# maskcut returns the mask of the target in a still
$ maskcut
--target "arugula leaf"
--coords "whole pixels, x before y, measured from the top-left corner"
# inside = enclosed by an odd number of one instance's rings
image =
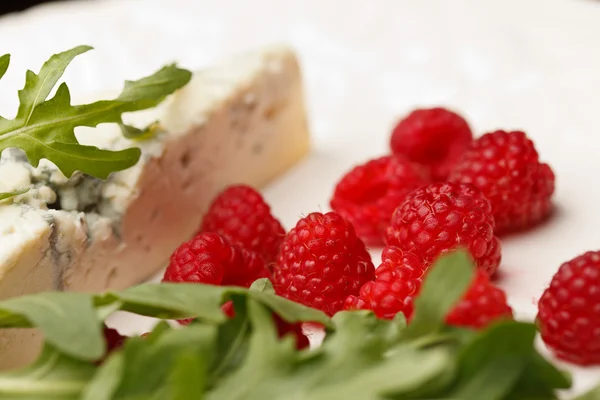
[[[115,100],[106,100],[84,105],[71,105],[70,93],[66,83],[60,84],[53,98],[46,100],[67,67],[75,57],[90,50],[90,46],[80,46],[52,56],[42,67],[37,75],[31,71],[27,71],[25,87],[19,91],[20,105],[15,119],[9,120],[0,117],[0,151],[10,147],[17,147],[23,149],[32,165],[37,166],[42,158],[50,159],[69,178],[76,170],[105,180],[111,172],[126,169],[136,164],[141,154],[139,148],[131,148],[117,151],[105,150],[92,146],[85,146],[78,143],[73,130],[78,126],[93,127],[101,123],[122,123],[122,114],[156,106],[168,95],[185,85],[191,78],[191,73],[174,65],[166,66],[152,75],[136,81],[127,81],[121,94]],[[9,62],[3,57],[0,69]]]
[[[239,366],[246,354],[248,349],[248,341],[251,334],[251,328],[245,310],[247,301],[239,299],[234,299],[236,314],[234,318],[229,319],[224,323],[219,326],[217,340],[215,346],[215,350],[218,355],[214,360],[207,378],[207,385],[211,386],[220,378]]]
[[[528,371],[533,372],[535,371],[535,377],[531,372],[528,381],[531,382],[538,380],[542,384],[550,385],[550,387],[558,389],[569,389],[572,385],[572,378],[570,373],[559,369],[548,361],[538,352],[534,352],[532,359],[528,366]],[[522,378],[526,378],[525,374]]]
[[[0,192],[0,201],[16,196],[26,193],[31,189],[29,188],[21,188],[23,189],[18,189],[11,192]]]
[[[450,354],[442,348],[435,348],[424,350],[416,350],[407,346],[403,351],[377,365],[370,369],[364,371],[353,379],[346,382],[340,382],[334,385],[327,385],[321,388],[317,388],[314,392],[304,398],[308,400],[327,400],[335,398],[362,400],[392,398],[400,398],[405,393],[409,393],[415,389],[434,381],[443,375],[451,360]],[[281,400],[286,399],[282,392]]]
[[[208,386],[212,386],[215,382],[223,376],[239,366],[247,354],[249,338],[251,334],[251,328],[246,311],[247,305],[247,300],[244,296],[234,295],[232,297],[235,313],[234,317],[227,319],[225,323],[221,324],[219,327],[218,337],[215,350],[219,356],[215,358],[208,377]],[[274,294],[274,289],[270,280],[265,278],[257,280],[251,285],[250,290],[260,292]]]
[[[0,372],[0,398],[30,400],[52,399],[61,400],[79,399],[79,394],[96,371],[93,364],[68,357],[51,346],[46,345],[37,361],[33,364],[25,368],[7,372]]]
[[[277,386],[282,384],[282,376],[290,374],[293,369],[296,354],[292,338],[287,337],[280,341],[277,336],[275,325],[271,314],[266,308],[255,301],[249,300],[247,309],[253,333],[250,339],[248,352],[240,368],[221,380],[217,386],[207,393],[206,399],[228,399],[232,400],[262,398],[276,399],[278,390]],[[298,383],[295,390],[295,397],[299,399],[298,392]],[[284,389],[280,385],[279,390]]]
[[[116,352],[109,356],[83,390],[81,394],[81,400],[112,400],[113,396],[117,389],[121,381],[121,378],[124,373],[124,355],[120,352]]]
[[[121,102],[126,103],[138,103],[127,107],[134,107],[127,111],[134,111],[138,110],[142,107],[146,108],[156,106],[168,95],[188,83],[192,76],[191,72],[178,68],[176,64],[170,64],[162,68],[152,75],[135,81],[126,81],[122,92],[117,99]]]
[[[7,70],[9,66],[10,62],[10,54],[5,54],[1,56],[0,57],[0,79],[3,77]]]
[[[119,388],[126,373],[126,363],[125,356],[122,351],[116,351],[111,354],[99,368],[93,378],[85,388],[82,393],[82,400],[112,400],[115,394]],[[161,321],[155,326],[150,335],[145,338],[145,342],[151,345],[143,347],[147,350],[165,334],[173,329],[165,321]],[[147,367],[152,368],[149,364]]]
[[[457,300],[472,278],[473,266],[464,253],[443,258],[429,273],[417,309],[421,316],[407,327],[402,315],[391,321],[378,319],[371,311],[340,312],[330,319],[321,313],[276,296],[268,280],[257,280],[250,289],[194,284],[147,284],[121,291],[96,295],[68,293],[44,293],[0,301],[0,327],[40,327],[48,339],[43,354],[31,367],[0,374],[0,398],[28,399],[139,400],[221,399],[326,400],[337,398],[352,400],[476,399],[519,400],[557,399],[557,389],[571,387],[570,377],[543,358],[534,347],[535,325],[511,321],[500,322],[481,331],[445,326],[444,321],[449,304]],[[158,324],[147,338],[129,338],[122,349],[112,353],[100,368],[88,361],[97,359],[84,347],[101,339],[99,321],[117,310],[164,318],[196,318],[187,328],[175,329],[164,321]],[[292,335],[280,338],[272,315],[274,311],[290,322],[315,321],[330,328],[321,346],[315,349],[297,350]],[[220,307],[227,300],[234,301],[235,318],[225,318]],[[597,389],[577,400],[596,399]]]
[[[95,295],[81,293],[63,292],[38,293],[0,301],[0,328],[38,327],[44,334],[48,343],[70,356],[88,360],[95,360],[101,357],[105,350],[100,321],[108,316],[110,312],[127,311],[147,316],[168,319],[196,318],[216,324],[224,322],[227,318],[219,307],[231,297],[245,297],[254,299],[267,306],[289,322],[312,321],[331,327],[331,320],[323,313],[267,292],[261,292],[238,287],[223,287],[199,284],[163,284],[144,284],[121,291]]]
[[[253,331],[249,345],[249,350],[240,368],[218,382],[217,386],[208,391],[206,399],[285,399],[306,400],[339,398],[356,399],[374,399],[412,389],[442,373],[450,361],[449,354],[443,349],[416,350],[408,345],[390,357],[385,356],[388,345],[395,342],[390,332],[397,328],[389,328],[399,322],[378,320],[371,312],[346,312],[335,315],[336,329],[320,348],[313,351],[296,351],[291,337],[279,340],[269,311],[254,299],[248,299],[248,313]]]
[[[158,284],[146,284],[133,287],[120,292],[110,292],[96,299],[97,304],[111,303],[116,301],[121,302],[120,309],[142,315],[159,318],[169,319],[199,318],[205,321],[216,323],[224,322],[226,317],[220,309],[222,304],[236,295],[246,296],[262,303],[277,313],[288,322],[311,321],[317,322],[327,326],[331,326],[331,320],[322,312],[285,299],[274,294],[236,287],[181,283],[162,283]]]
[[[217,323],[222,322],[227,318],[220,309],[225,300],[226,288],[217,286],[198,284],[176,283],[162,283],[158,284],[145,284],[129,288],[119,292],[111,292],[96,298],[96,304],[102,304],[120,302],[120,310],[146,316],[164,319],[181,319],[198,317],[203,320]],[[244,289],[239,289],[242,294]]]
[[[37,106],[45,101],[56,84],[62,76],[68,65],[72,62],[75,57],[92,49],[90,46],[78,46],[67,51],[51,56],[49,60],[45,62],[37,76],[33,71],[28,70],[26,74],[26,80],[25,87],[19,91],[19,97],[20,103],[16,118],[18,120],[23,120],[26,125],[32,116],[33,111]]]
[[[440,257],[430,269],[422,285],[420,294],[414,301],[415,310],[411,323],[405,331],[405,339],[410,339],[440,331],[445,325],[445,317],[467,290],[474,277],[475,268],[469,253],[463,250],[458,250]]]
[[[459,375],[457,384],[450,397],[468,400],[472,399],[501,400],[512,390],[529,361],[534,351],[533,345],[536,332],[534,324],[515,322],[506,322],[493,325],[475,337],[473,341],[464,348],[459,356]]]
[[[55,347],[66,355],[86,360],[95,360],[100,358],[104,353],[106,349],[102,334],[102,327],[94,309],[91,296],[87,294],[70,292],[47,292],[8,299],[0,302],[0,327],[39,327],[43,332],[47,343]]]
[[[203,378],[207,373],[206,369],[214,356],[213,352],[217,331],[215,326],[206,324],[196,324],[183,329],[172,329],[165,332],[152,343],[142,338],[131,338],[125,345],[123,352],[124,367],[121,383],[111,398],[115,400],[137,398],[164,400],[181,398],[197,398],[192,396],[182,397],[182,394],[190,394],[204,391],[204,385]],[[182,364],[188,366],[191,362],[198,374],[191,383],[189,382],[183,388],[179,386],[182,380],[187,379],[189,372],[182,371]]]
[[[337,334],[326,337],[322,346],[319,351],[327,354],[327,360],[325,368],[329,380],[342,382],[360,372],[363,367],[372,365],[383,359],[388,351],[398,340],[404,327],[405,321],[401,318],[390,321],[384,321],[377,318],[371,311],[357,311],[355,312],[341,312],[336,314],[333,319],[336,326]],[[394,357],[400,351],[394,350]],[[322,380],[322,377],[314,376],[318,380]],[[356,337],[361,337],[360,341],[356,341]],[[344,365],[343,369],[338,367]]]
[[[524,399],[528,400],[541,399],[545,400],[556,399],[556,389],[569,389],[572,385],[572,380],[570,374],[565,371],[561,371],[545,359],[539,353],[534,352],[520,378],[510,395],[506,396],[506,400],[519,399]]]
[[[168,379],[171,389],[171,398],[174,400],[190,400],[188,399],[200,400],[204,399],[206,380],[207,361],[205,357],[198,357],[193,354],[186,353],[182,353],[175,361],[170,375]]]
[[[273,285],[270,279],[266,278],[262,278],[256,280],[251,284],[250,289],[251,290],[259,292],[266,293],[275,294],[274,286]]]
[[[423,400],[442,399],[448,399],[447,394],[450,387],[451,389],[457,376],[457,370],[458,366],[451,361],[446,364],[446,369],[432,379],[422,384],[412,391],[408,391],[404,394],[400,395],[392,396],[392,398],[400,400],[414,400],[419,399]],[[456,353],[450,348],[446,348],[449,352],[452,360],[456,357]]]
[[[119,124],[122,132],[123,136],[129,139],[139,141],[146,140],[155,136],[156,136],[159,131],[161,131],[161,127],[160,122],[156,121],[142,129],[137,128],[126,124]]]

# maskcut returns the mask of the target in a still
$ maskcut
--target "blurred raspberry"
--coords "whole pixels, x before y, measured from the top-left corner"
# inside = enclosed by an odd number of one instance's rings
[[[408,193],[427,182],[411,163],[402,157],[388,156],[375,159],[355,167],[342,178],[337,185],[330,203],[332,209],[351,222],[357,233],[367,244],[376,245],[382,244],[385,233],[395,209],[405,198]]]
[[[418,109],[413,111],[396,125],[391,135],[391,147],[394,154],[406,156],[410,160],[428,168],[433,179],[440,181],[445,180],[459,157],[472,141],[472,132],[466,120],[451,110],[438,107],[429,109]]]

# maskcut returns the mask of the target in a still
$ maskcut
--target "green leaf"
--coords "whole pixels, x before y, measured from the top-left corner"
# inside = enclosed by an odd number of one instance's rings
[[[110,292],[103,296],[96,299],[97,302],[104,303],[121,302],[120,309],[141,315],[165,319],[181,319],[198,317],[203,320],[217,323],[225,321],[226,317],[219,307],[225,302],[226,288],[217,286],[198,284],[176,283],[162,283],[160,284],[146,284],[132,287],[119,292]],[[245,289],[233,289],[232,290],[243,294]]]
[[[27,71],[25,87],[19,91],[19,95],[20,105],[18,110],[16,119],[21,120],[27,125],[33,112],[37,106],[45,101],[56,84],[62,76],[68,65],[72,62],[75,57],[92,49],[90,46],[79,46],[70,50],[54,55],[47,61],[43,65],[38,75],[31,71]]]
[[[411,323],[405,332],[405,338],[410,339],[438,331],[444,328],[446,316],[464,294],[474,278],[475,268],[469,253],[463,249],[441,256],[429,271],[422,285],[420,294],[414,301],[415,310]]]
[[[0,328],[10,328],[37,327],[43,332],[48,342],[69,355],[88,360],[95,360],[101,357],[105,350],[100,321],[108,316],[110,312],[121,310],[158,318],[169,319],[195,318],[216,324],[222,323],[228,319],[220,308],[225,301],[235,297],[252,298],[276,312],[284,319],[290,322],[311,321],[318,322],[328,327],[332,326],[330,319],[320,311],[306,307],[273,294],[237,287],[222,287],[198,284],[170,284],[165,283],[139,285],[120,292],[110,292],[105,294],[91,295],[81,293],[61,292],[38,293],[0,301]]]
[[[171,391],[171,398],[174,400],[187,400],[191,399],[198,400],[202,400],[204,396],[206,380],[207,363],[210,361],[203,357],[199,357],[193,354],[183,353],[175,360],[169,379]]]
[[[74,359],[62,354],[50,346],[46,346],[40,356],[35,363],[25,368],[7,372],[0,372],[0,398],[6,399],[35,400],[49,399],[62,400],[79,399],[81,392],[94,373],[95,368],[93,364]]]
[[[103,339],[101,324],[93,307],[91,295],[81,293],[65,292],[50,292],[23,296],[0,301],[0,327],[38,327],[43,331],[46,341],[67,355],[85,360],[97,360],[104,354],[106,346]]]
[[[311,321],[320,323],[326,326],[331,326],[330,319],[322,312],[291,301],[271,293],[261,292],[238,287],[223,287],[211,285],[180,283],[162,283],[160,284],[146,284],[133,287],[120,292],[111,292],[96,299],[98,304],[111,303],[117,301],[122,303],[121,310],[157,318],[172,319],[199,318],[204,321],[219,323],[225,321],[226,317],[220,308],[223,303],[236,295],[245,296],[257,300],[279,314],[284,319],[289,322]]]
[[[385,354],[398,340],[402,332],[405,321],[397,318],[393,321],[384,321],[377,318],[373,313],[366,311],[356,311],[354,312],[338,312],[333,319],[337,330],[336,334],[326,336],[321,351],[327,352],[329,360],[328,372],[331,380],[343,381],[355,374],[360,372],[363,366],[371,365],[383,359]],[[344,368],[337,368],[344,364]],[[357,336],[362,339],[357,341]]]
[[[26,193],[31,189],[29,188],[23,188],[21,189],[14,190],[11,192],[0,192],[0,201],[16,196]]]
[[[530,359],[528,364],[522,373],[512,393],[506,396],[506,400],[519,399],[541,399],[545,400],[556,399],[556,389],[569,389],[572,385],[572,380],[570,374],[565,371],[561,371],[541,356],[539,353],[535,352]]]
[[[261,398],[276,399],[277,390],[282,381],[281,377],[289,374],[293,367],[295,351],[293,341],[289,337],[285,340],[279,341],[273,319],[269,310],[256,301],[248,300],[248,312],[253,331],[249,344],[247,356],[239,369],[221,380],[217,386],[207,393],[207,399],[227,399],[232,400]]]
[[[371,311],[338,312],[331,320],[319,312],[275,296],[268,280],[257,280],[250,289],[194,284],[147,284],[121,291],[95,295],[68,293],[43,293],[0,301],[0,327],[40,327],[50,341],[62,347],[47,344],[43,354],[32,367],[0,374],[0,398],[23,399],[144,400],[214,399],[243,400],[327,400],[331,399],[366,400],[464,399],[509,400],[548,400],[557,398],[557,390],[571,386],[570,377],[545,360],[534,348],[535,325],[509,321],[493,325],[481,331],[443,326],[444,315],[439,297],[453,303],[460,295],[457,290],[450,296],[441,290],[435,291],[437,280],[445,278],[450,288],[470,283],[465,279],[452,279],[434,269],[429,276],[429,289],[423,292],[428,302],[420,308],[429,329],[407,327],[402,315],[391,321],[378,319]],[[187,328],[175,329],[164,321],[158,324],[147,338],[130,338],[99,367],[88,361],[82,347],[101,339],[100,320],[116,310],[166,318],[196,318]],[[273,311],[289,321],[318,321],[330,328],[321,347],[297,351],[292,334],[280,337],[273,316]],[[455,274],[467,276],[473,272],[470,262],[457,262],[434,267],[444,271],[454,265]],[[220,307],[228,299],[234,302],[235,318],[226,318]],[[589,400],[597,397],[582,397],[578,400]]]
[[[571,400],[600,400],[600,386],[596,386],[598,387],[593,388],[587,392],[581,395],[576,397]]]
[[[368,400],[382,399],[392,397],[397,398],[404,393],[409,393],[435,380],[444,373],[451,360],[450,355],[442,349],[438,348],[418,351],[407,347],[404,351],[374,367],[345,382],[340,382],[334,385],[325,385],[317,389],[303,399],[310,400],[327,400],[336,398],[345,399]],[[287,399],[284,395],[280,399]]]
[[[325,338],[322,348],[318,350],[326,354],[328,359],[321,373],[326,379],[321,378],[323,388],[316,389],[307,399],[325,399],[339,392],[339,398],[354,398],[358,399],[381,398],[383,395],[397,397],[414,390],[433,380],[437,381],[444,372],[451,369],[450,354],[444,347],[423,350],[414,348],[410,344],[396,345],[406,326],[406,321],[401,314],[391,321],[378,320],[371,312],[339,312],[333,318],[337,331]],[[347,382],[352,383],[346,387]]]
[[[398,340],[398,326],[402,321],[389,321],[379,320],[371,312],[341,312],[334,317],[335,328],[320,348],[312,351],[297,351],[291,338],[278,339],[272,316],[266,307],[253,299],[248,299],[248,313],[252,329],[248,351],[242,364],[238,369],[222,379],[207,394],[207,399],[250,399],[296,400],[335,399],[379,399],[386,395],[396,394],[413,389],[433,379],[444,371],[450,362],[449,353],[444,349],[417,350],[407,345],[390,356],[386,356],[389,346]]]
[[[242,297],[234,297],[234,309],[236,310],[234,318],[231,318],[219,326],[215,351],[218,356],[213,360],[213,364],[209,370],[207,386],[212,386],[217,380],[221,378],[232,370],[238,367],[247,353],[249,338],[251,334],[251,329],[246,312],[246,299]]]
[[[259,292],[274,294],[275,292],[273,285],[270,279],[266,278],[262,278],[253,282],[251,286],[250,285],[250,290],[253,290]]]
[[[282,318],[288,322],[292,323],[297,322],[316,322],[322,324],[327,328],[332,328],[331,320],[321,311],[308,307],[299,304],[274,294],[263,292],[249,291],[249,298],[256,300],[269,308],[278,314]]]
[[[186,84],[191,78],[191,73],[174,65],[166,66],[152,75],[136,81],[127,81],[121,94],[115,100],[106,100],[84,105],[72,105],[69,90],[65,83],[61,84],[51,99],[47,98],[67,67],[76,56],[92,49],[87,46],[80,46],[71,50],[54,55],[43,65],[38,75],[28,70],[24,88],[19,92],[20,106],[15,120],[0,119],[0,151],[10,147],[17,147],[24,150],[30,162],[36,167],[42,158],[49,159],[69,178],[76,170],[105,180],[111,172],[126,169],[136,164],[141,154],[139,149],[133,148],[117,151],[104,150],[91,146],[79,145],[73,130],[79,126],[94,127],[101,123],[122,123],[122,114],[154,107],[163,101],[165,97]]]
[[[141,338],[132,338],[127,341],[123,349],[124,363],[123,375],[119,387],[111,398],[115,400],[136,398],[145,399],[183,399],[182,393],[195,393],[203,391],[207,366],[212,362],[214,345],[216,338],[217,331],[215,326],[196,324],[183,329],[172,329],[161,334],[153,343]],[[196,371],[195,382],[188,383],[183,387],[175,387],[184,379],[189,377],[190,372],[182,371],[182,364],[186,366],[191,364]]]
[[[164,97],[187,84],[192,76],[191,72],[178,68],[176,64],[172,64],[164,67],[152,75],[135,81],[126,81],[122,92],[117,99],[121,102],[125,103],[140,102],[146,102],[146,107],[151,107],[160,103]]]
[[[172,328],[170,324],[169,326],[169,323],[165,321],[159,321],[154,327],[150,333],[145,338],[146,342],[153,343],[157,340],[167,332],[169,332]]]
[[[110,355],[98,370],[94,377],[86,387],[82,395],[82,400],[112,400],[120,386],[124,376],[128,374],[125,369],[129,367],[126,363],[125,354],[121,351],[116,351]],[[142,345],[145,351],[152,351],[153,345],[165,335],[173,329],[164,320],[158,323],[147,337],[143,339]],[[186,343],[180,343],[181,348],[187,348]],[[149,364],[146,368],[153,368]],[[156,362],[162,362],[158,358]],[[131,364],[132,360],[126,360]]]
[[[83,390],[81,398],[83,400],[112,400],[115,393],[121,381],[125,366],[124,363],[124,357],[121,352],[117,352],[109,356],[99,369],[98,369],[93,377]]]
[[[459,356],[459,377],[455,389],[450,397],[468,400],[472,399],[501,400],[512,390],[534,353],[534,341],[536,329],[533,324],[514,322],[506,322],[493,325],[480,334],[462,350]]]
[[[142,152],[139,148],[130,148],[116,151],[100,149],[93,146],[89,146],[73,143],[53,142],[51,146],[45,150],[45,157],[51,160],[58,166],[73,165],[84,166],[78,169],[89,175],[105,179],[111,172],[124,170],[136,164]],[[67,168],[66,174],[70,175],[77,170],[74,166],[71,170]]]
[[[407,393],[400,395],[392,396],[392,398],[400,400],[414,400],[419,399],[423,400],[440,399],[448,399],[447,395],[449,390],[452,386],[457,376],[457,365],[452,362],[448,362],[444,371],[434,376],[434,378],[424,383],[414,390],[405,392]],[[454,359],[456,356],[454,352],[450,352],[450,358]]]
[[[553,388],[560,389],[569,389],[572,385],[572,378],[569,372],[560,370],[554,365],[552,364],[537,352],[535,352],[527,368],[528,371],[535,372],[535,376],[540,383],[548,385]],[[534,381],[534,376],[530,376],[530,381]]]
[[[10,63],[10,54],[5,54],[1,56],[0,57],[0,79],[2,79],[8,68]]]
[[[156,121],[142,129],[137,128],[129,125],[123,124],[119,124],[123,135],[125,137],[132,140],[143,141],[154,137],[163,129],[158,121]]]

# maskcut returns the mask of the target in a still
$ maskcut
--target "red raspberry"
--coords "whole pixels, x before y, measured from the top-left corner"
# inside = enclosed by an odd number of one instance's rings
[[[359,296],[350,296],[345,300],[344,309],[370,309],[380,318],[392,319],[399,311],[409,318],[413,313],[413,299],[420,288],[423,276],[425,274],[426,268],[420,258],[411,253],[406,253],[395,247],[386,247],[382,254],[382,263],[375,271],[376,277],[374,281],[367,282],[361,287]]]
[[[257,279],[265,277],[269,275],[262,258],[255,253],[240,248],[232,244],[222,236],[217,233],[200,233],[189,241],[182,244],[171,256],[170,263],[165,272],[163,282],[185,282],[248,287]]]
[[[528,204],[529,208],[526,214],[528,218],[520,228],[525,228],[528,226],[532,226],[544,220],[552,213],[553,207],[551,199],[555,189],[555,177],[554,173],[549,165],[544,163],[540,163],[533,176],[533,187],[531,200]]]
[[[478,269],[476,275],[475,279],[460,302],[454,308],[447,317],[446,324],[457,326],[462,326],[477,329],[485,327],[490,323],[499,319],[513,319],[513,313],[511,308],[507,303],[506,293],[500,288],[492,284],[486,273]]]
[[[309,347],[310,342],[307,336],[303,332],[302,327],[302,323],[290,323],[282,319],[277,314],[273,314],[274,319],[278,333],[280,338],[285,336],[289,334],[293,335],[295,339],[296,347],[299,350]]]
[[[422,258],[425,265],[431,265],[439,256],[460,246],[465,247],[469,250],[477,266],[485,271],[491,276],[496,272],[501,260],[499,239],[494,236],[494,222],[489,201],[473,186],[453,183],[434,183],[416,190],[410,194],[394,213],[388,232],[386,241],[389,246],[395,246],[406,252],[412,253]]]
[[[232,301],[228,301],[222,305],[221,308],[221,309],[226,316],[230,318],[236,317],[235,316],[235,310],[233,306],[233,302]]]
[[[342,308],[344,301],[348,295],[357,294],[362,284],[374,278],[374,266],[362,240],[358,238],[351,223],[336,213],[312,213],[298,222],[296,226],[285,236],[274,270],[274,287],[278,294],[289,299],[323,311],[332,316]]]
[[[104,355],[101,359],[96,361],[94,364],[98,366],[102,365],[108,356],[114,351],[120,349],[123,345],[127,337],[120,334],[115,328],[110,328],[104,324],[103,329],[103,334],[106,345],[106,351]]]
[[[234,245],[217,233],[200,233],[190,241],[181,245],[171,257],[171,261],[164,275],[163,282],[177,282],[200,283],[249,287],[256,279],[268,277],[268,273],[265,267],[263,259],[255,253],[240,248]],[[275,320],[280,337],[290,332],[295,335],[297,348],[301,349],[308,346],[308,339],[302,332],[301,324],[289,324],[275,315]],[[231,318],[235,315],[233,304],[230,300],[221,307],[224,313]],[[192,322],[192,318],[177,321],[184,326]]]
[[[585,253],[561,265],[558,271],[552,279],[550,285],[544,292],[538,304],[538,311],[537,322],[542,338],[548,347],[560,358],[576,364],[583,365],[600,364],[600,251]]]
[[[412,319],[414,298],[418,295],[426,269],[411,259],[412,255],[405,255],[402,262],[387,260],[377,269],[384,268],[388,271],[382,276],[378,276],[373,282],[368,282],[361,288],[360,297],[350,296],[345,300],[345,310],[360,309],[371,309],[378,317],[386,319],[393,319],[398,312],[402,312],[408,320]],[[512,310],[507,303],[505,294],[503,290],[493,285],[484,271],[478,269],[475,279],[464,296],[449,314],[446,320],[449,325],[469,327],[477,329],[487,326],[490,322],[503,318],[512,318]],[[411,266],[411,262],[416,264]]]
[[[355,167],[342,178],[337,185],[330,203],[332,209],[351,222],[354,226],[359,237],[369,244],[377,245],[381,244],[394,210],[405,198],[408,193],[420,186],[426,184],[424,177],[416,171],[413,165],[403,157],[385,156]]]
[[[123,344],[127,337],[120,334],[117,330],[113,328],[109,328],[109,327],[105,325],[103,331],[104,336],[107,346],[107,354],[122,347]]]
[[[279,221],[271,215],[271,211],[269,206],[258,192],[249,186],[237,185],[228,188],[215,198],[204,218],[200,232],[216,232],[222,235],[233,243],[250,251],[256,252],[264,257],[266,264],[274,261],[284,236],[285,231]]]
[[[345,300],[342,310],[354,311],[355,310],[371,310],[373,309],[372,305],[367,303],[362,297],[354,295],[349,295]],[[372,282],[372,281],[365,283],[363,287],[368,284]],[[384,317],[378,315],[380,318]]]
[[[540,164],[538,154],[533,143],[524,133],[519,131],[507,132],[501,130],[486,134],[474,141],[463,154],[449,178],[453,182],[475,184],[490,201],[496,223],[496,234],[519,230],[533,225],[548,216],[551,210],[550,198],[554,190],[554,175],[548,164]]]
[[[458,158],[469,145],[472,140],[472,132],[465,119],[453,112],[443,108],[434,108],[430,109],[417,109],[412,112],[395,126],[391,138],[391,147],[394,154],[406,156],[410,160],[430,168],[432,178],[436,180],[445,180]]]
[[[216,233],[200,233],[188,242],[184,242],[173,254],[164,275],[162,282],[179,282],[213,284],[214,285],[250,287],[255,280],[269,276],[262,257],[232,244],[222,236]],[[177,321],[183,325],[188,325],[193,319],[184,319]]]

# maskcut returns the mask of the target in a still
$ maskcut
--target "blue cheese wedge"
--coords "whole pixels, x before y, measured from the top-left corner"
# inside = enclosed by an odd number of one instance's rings
[[[138,145],[143,151],[138,165],[112,175],[105,181],[77,174],[67,179],[48,161],[33,169],[18,149],[7,149],[0,160],[0,193],[30,186],[29,192],[0,202],[0,299],[46,290],[93,291],[125,288],[150,278],[163,268],[173,250],[195,232],[212,198],[227,185],[238,183],[262,186],[292,166],[309,151],[309,139],[299,66],[292,51],[284,47],[274,47],[239,56],[213,68],[195,73],[189,84],[156,109],[132,115],[128,122],[138,125],[159,121],[152,138],[134,142],[124,138],[117,126],[109,125],[76,131],[80,142],[114,150]],[[35,330],[0,330],[0,369],[29,363],[39,351],[41,339]]]

